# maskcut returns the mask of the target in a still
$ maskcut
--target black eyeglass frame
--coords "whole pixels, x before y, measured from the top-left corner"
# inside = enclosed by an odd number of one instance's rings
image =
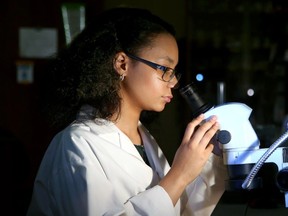
[[[181,74],[176,72],[176,70],[169,67],[163,66],[158,64],[144,59],[139,57],[126,52],[125,52],[128,57],[141,62],[147,65],[156,70],[158,69],[162,71],[163,73],[161,80],[165,82],[170,82],[175,76],[177,80],[178,83],[181,77]],[[169,78],[169,80],[165,80],[164,78],[165,72],[166,74],[168,70],[172,71],[172,73]]]

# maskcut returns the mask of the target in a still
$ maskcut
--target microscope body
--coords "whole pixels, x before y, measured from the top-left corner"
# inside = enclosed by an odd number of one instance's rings
[[[258,162],[268,149],[266,148],[260,148],[260,142],[249,120],[252,109],[243,103],[228,103],[214,107],[204,113],[206,119],[213,115],[216,115],[220,124],[220,134],[223,130],[225,132],[224,136],[227,136],[227,132],[229,134],[229,138],[223,143],[221,140],[216,138],[220,143],[223,153],[224,164],[227,165],[229,178],[226,182],[226,190],[237,190],[242,189],[241,185],[253,166]],[[278,147],[267,159],[264,163],[272,163],[276,164],[278,168],[278,173],[285,171],[284,180],[284,185],[280,183],[283,181],[283,174],[281,179],[274,179],[281,192],[285,193],[285,204],[288,208],[288,189],[287,185],[288,179],[288,148],[282,147]],[[261,178],[255,178],[252,182],[248,189],[258,188],[261,187]]]
[[[277,165],[278,171],[275,177],[275,182],[281,192],[285,194],[285,204],[288,209],[288,147],[279,147],[288,137],[288,131],[285,133],[268,148],[260,148],[260,142],[249,120],[252,110],[252,109],[245,104],[236,102],[230,103],[225,103],[214,107],[208,103],[205,103],[198,94],[194,84],[190,84],[180,89],[180,93],[188,104],[192,112],[192,118],[197,117],[200,113],[204,113],[205,117],[205,121],[214,115],[217,116],[220,126],[220,130],[216,133],[211,142],[218,145],[222,148],[224,164],[227,166],[228,176],[229,178],[226,182],[226,190],[238,190],[260,188],[262,187],[262,178],[256,175],[263,163],[273,163]]]

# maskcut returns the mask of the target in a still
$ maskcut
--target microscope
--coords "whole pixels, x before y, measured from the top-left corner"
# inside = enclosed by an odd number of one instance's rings
[[[198,94],[197,89],[194,84],[190,84],[181,88],[180,93],[188,104],[190,109],[192,112],[192,118],[196,117],[203,112],[206,120],[213,115],[217,116],[220,125],[220,129],[212,139],[212,143],[218,142],[222,148],[224,165],[227,165],[228,178],[225,183],[226,185],[226,190],[249,190],[262,187],[262,179],[257,174],[264,163],[275,163],[278,169],[275,177],[275,183],[279,189],[284,195],[285,203],[285,207],[288,208],[288,147],[279,147],[285,142],[288,137],[288,130],[281,136],[268,148],[260,148],[260,141],[249,120],[252,110],[250,107],[245,104],[236,102],[225,103],[217,106],[212,105],[203,101]]]

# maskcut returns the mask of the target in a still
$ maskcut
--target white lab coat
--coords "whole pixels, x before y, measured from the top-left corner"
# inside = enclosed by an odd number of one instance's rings
[[[168,171],[170,167],[163,153],[149,132],[139,122],[139,128],[150,164],[150,167],[145,163],[130,139],[115,126],[111,121],[100,120],[102,124],[97,124],[93,121],[82,123],[74,123],[55,136],[48,149],[43,159],[36,178],[31,202],[27,215],[32,216],[38,215],[57,216],[95,216],[134,215],[165,216],[194,215],[209,216],[213,210],[224,191],[224,180],[226,176],[226,171],[220,158],[212,156],[204,168],[200,176],[189,186],[179,202],[174,206],[169,196],[161,186],[157,185],[159,181]]]

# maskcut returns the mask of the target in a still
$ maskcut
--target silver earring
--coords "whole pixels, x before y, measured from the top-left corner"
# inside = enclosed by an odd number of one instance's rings
[[[119,78],[121,82],[122,81],[123,81],[125,77],[124,74],[121,74]]]

